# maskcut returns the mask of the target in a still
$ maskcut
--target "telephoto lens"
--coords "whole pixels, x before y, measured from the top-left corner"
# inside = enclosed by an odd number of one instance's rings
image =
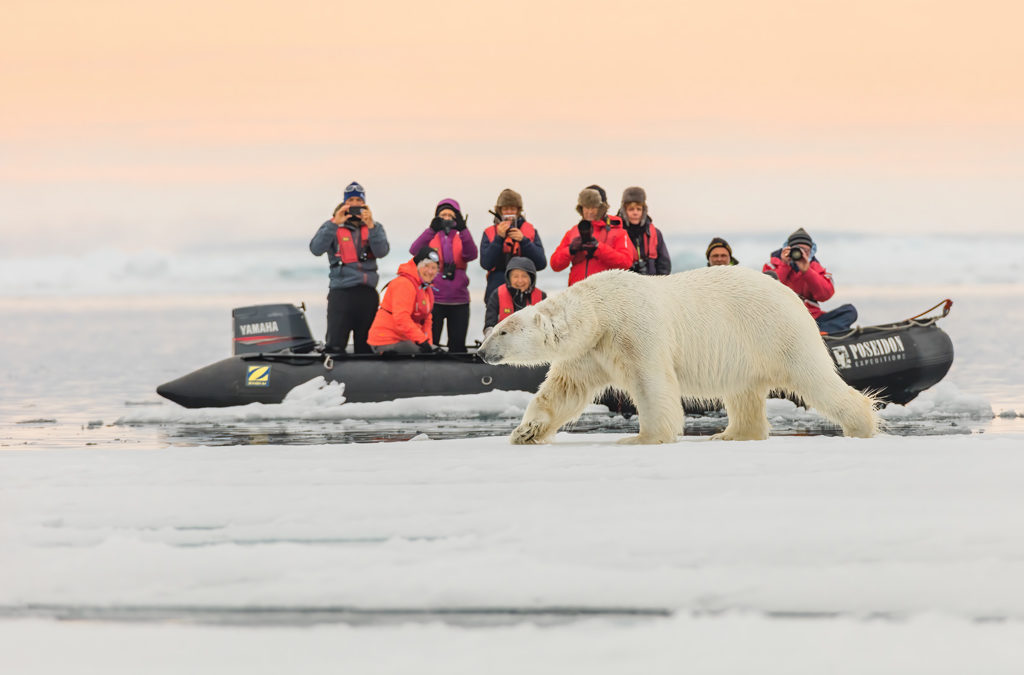
[[[796,261],[803,259],[803,250],[797,247],[794,247],[790,249],[789,257],[791,260]]]

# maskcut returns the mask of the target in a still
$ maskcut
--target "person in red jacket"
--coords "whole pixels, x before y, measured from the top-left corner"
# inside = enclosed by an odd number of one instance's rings
[[[436,351],[431,342],[432,334],[431,313],[435,302],[431,283],[438,274],[440,259],[437,250],[425,245],[411,260],[400,265],[397,277],[387,284],[377,314],[369,331],[368,341],[374,352],[427,353]]]
[[[761,271],[775,278],[787,286],[799,296],[823,333],[831,333],[845,331],[857,320],[857,312],[853,305],[847,304],[828,312],[822,310],[819,304],[833,297],[834,287],[831,274],[820,264],[815,256],[817,247],[810,236],[802,227],[789,236],[784,247],[773,252]]]
[[[576,209],[582,217],[579,223],[568,231],[550,258],[551,269],[558,273],[571,265],[568,285],[572,285],[594,274],[609,269],[630,269],[633,263],[633,253],[621,219],[616,216],[607,216],[608,204],[598,186],[591,186],[580,192]]]

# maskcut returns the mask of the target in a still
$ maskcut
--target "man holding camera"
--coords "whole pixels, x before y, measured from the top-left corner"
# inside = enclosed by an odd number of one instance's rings
[[[537,272],[547,267],[547,258],[539,235],[532,224],[526,220],[523,214],[523,201],[521,195],[512,189],[506,188],[499,193],[494,210],[490,213],[494,216],[494,223],[483,231],[480,246],[480,264],[487,272],[487,285],[484,295],[485,304],[489,301],[491,294],[505,283],[507,266],[514,257],[523,257],[532,261]]]
[[[565,234],[560,244],[551,257],[551,268],[558,273],[571,265],[568,285],[572,285],[594,274],[609,269],[630,269],[633,263],[633,253],[621,219],[617,216],[607,216],[608,204],[598,186],[591,186],[580,192],[576,209],[582,217],[579,223]]]
[[[857,319],[857,311],[852,305],[847,304],[828,312],[822,310],[819,304],[833,297],[834,289],[832,277],[818,261],[815,255],[817,247],[810,236],[802,227],[789,236],[784,247],[772,253],[769,261],[763,267],[762,272],[775,278],[796,292],[818,324],[820,332],[831,333],[847,330]]]
[[[365,201],[365,189],[357,182],[352,182],[345,188],[343,202],[337,206],[331,219],[322,224],[310,242],[310,251],[317,256],[327,253],[330,266],[327,314],[326,352],[338,354],[344,353],[351,333],[354,353],[373,353],[367,342],[367,336],[377,311],[379,297],[376,288],[379,279],[376,260],[389,254],[389,243],[383,226],[374,220],[371,211]]]

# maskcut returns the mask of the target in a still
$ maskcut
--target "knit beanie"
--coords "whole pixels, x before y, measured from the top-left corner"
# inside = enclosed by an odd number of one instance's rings
[[[720,247],[725,248],[731,257],[732,255],[732,249],[726,240],[719,237],[715,237],[710,242],[706,250],[706,259],[710,259],[710,254],[713,249]]]
[[[729,253],[730,259],[730,265],[738,265],[738,260],[732,255],[732,251],[731,247],[726,240],[720,237],[715,237],[710,242],[706,250],[706,258],[709,262],[710,267],[710,255],[713,250],[717,248],[724,248]]]
[[[437,250],[429,246],[422,246],[413,257],[413,262],[418,265],[422,261],[426,259],[439,263],[439,256]]]
[[[786,246],[791,247],[802,244],[813,248],[813,242],[811,237],[803,228],[799,228],[791,234],[788,239]]]
[[[343,201],[353,197],[359,197],[365,201],[365,189],[357,182],[354,181],[344,188]]]

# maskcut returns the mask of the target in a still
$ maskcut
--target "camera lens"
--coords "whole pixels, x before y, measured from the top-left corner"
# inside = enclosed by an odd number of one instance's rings
[[[790,251],[789,256],[791,260],[799,260],[803,258],[803,251],[799,248],[794,247]]]

